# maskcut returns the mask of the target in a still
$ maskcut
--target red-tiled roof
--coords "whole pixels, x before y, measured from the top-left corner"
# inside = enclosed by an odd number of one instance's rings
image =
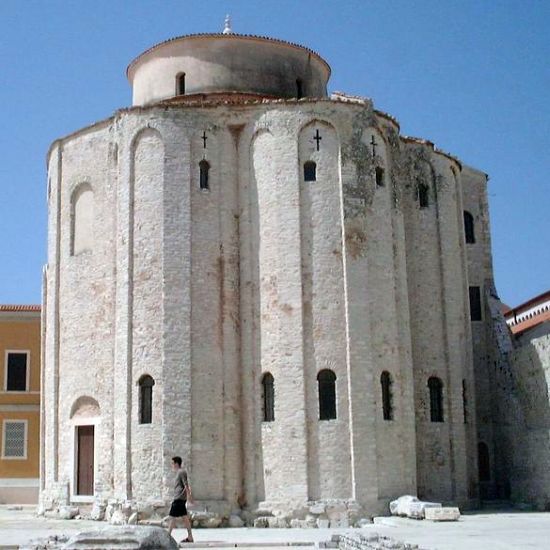
[[[41,305],[6,305],[0,304],[0,312],[41,312]]]
[[[543,311],[542,304],[550,300],[550,291],[547,291],[513,308],[509,308],[502,311],[506,320],[512,320],[516,323],[509,325],[510,329],[514,335],[518,335],[529,329],[549,320],[550,320],[550,312],[547,305]],[[528,317],[519,322],[516,319],[526,312],[534,309]],[[540,304],[541,308],[537,310],[536,307]]]
[[[528,309],[540,303],[550,299],[550,290],[536,296],[517,306],[516,306],[509,311],[508,314],[509,315],[513,312],[518,313],[523,310]]]
[[[541,313],[531,318],[529,318],[515,325],[510,326],[510,329],[514,335],[519,335],[527,330],[545,322],[550,320],[550,310]]]
[[[506,304],[502,302],[501,303],[501,311],[503,315],[505,315],[512,310],[512,308]]]

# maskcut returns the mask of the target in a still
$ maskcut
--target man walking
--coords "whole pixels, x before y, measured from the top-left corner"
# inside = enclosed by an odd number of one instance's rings
[[[178,519],[181,518],[188,534],[187,538],[180,542],[193,542],[191,523],[187,511],[186,503],[192,504],[192,497],[191,488],[189,484],[187,472],[182,467],[182,459],[178,456],[172,457],[172,469],[176,472],[176,476],[174,488],[174,497],[169,514],[170,515],[168,532],[170,536]]]

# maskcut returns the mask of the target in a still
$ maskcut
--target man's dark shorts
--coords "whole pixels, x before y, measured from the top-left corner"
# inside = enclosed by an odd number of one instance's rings
[[[186,501],[178,499],[173,501],[170,509],[169,516],[174,517],[180,517],[187,516]]]

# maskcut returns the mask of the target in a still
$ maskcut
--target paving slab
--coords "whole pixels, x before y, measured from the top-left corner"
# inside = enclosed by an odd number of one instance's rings
[[[400,541],[409,542],[430,550],[548,550],[550,546],[550,513],[520,512],[482,512],[463,514],[459,521],[438,523],[394,517],[384,519],[360,529],[363,534],[377,533]],[[277,529],[230,528],[224,529],[194,529],[195,543],[184,546],[188,548],[245,548],[249,550],[311,550],[313,544],[330,540],[333,534],[358,532],[353,529]],[[9,510],[0,506],[0,549],[13,549],[36,538],[62,534],[71,535],[83,530],[98,527],[106,524],[85,520],[58,520],[37,518],[31,508],[20,510]],[[178,542],[186,537],[184,529],[176,529],[173,534]]]

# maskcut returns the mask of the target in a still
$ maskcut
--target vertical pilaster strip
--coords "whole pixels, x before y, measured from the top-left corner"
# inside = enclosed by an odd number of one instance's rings
[[[238,197],[239,219],[238,228],[239,250],[239,309],[240,331],[240,375],[239,379],[242,396],[240,418],[241,447],[240,452],[243,471],[243,489],[247,503],[254,503],[263,497],[263,491],[259,485],[261,481],[261,461],[258,460],[257,447],[260,443],[255,414],[256,403],[254,373],[259,364],[258,333],[259,328],[256,307],[258,303],[258,275],[256,243],[253,242],[254,229],[257,225],[257,191],[254,181],[252,158],[251,128],[249,132],[243,133],[240,138],[241,144],[237,151],[238,179]]]
[[[162,397],[163,445],[163,494],[169,499],[170,481],[173,475],[170,469],[170,460],[173,455],[181,453],[185,467],[192,469],[191,458],[192,411],[191,406],[191,255],[191,147],[189,139],[180,128],[174,126],[169,129],[165,127],[164,131],[173,137],[165,142],[165,152],[163,186],[163,264],[162,298],[163,302],[162,359],[163,393]]]
[[[45,466],[46,456],[45,447],[46,443],[45,430],[46,419],[45,410],[45,376],[46,354],[46,326],[47,318],[48,270],[48,265],[43,266],[42,277],[42,296],[41,319],[41,343],[40,366],[40,424],[39,457],[40,492],[44,491],[45,485],[45,475],[46,471]]]
[[[55,482],[58,482],[59,472],[59,376],[60,367],[59,363],[60,357],[60,274],[61,252],[61,202],[63,174],[62,176],[63,148],[62,143],[59,143],[57,150],[57,177],[55,222],[55,278],[54,283],[55,287],[54,296],[54,325],[53,344],[54,348],[53,359],[53,391],[52,400],[53,438],[52,458],[53,466],[53,477]]]
[[[366,219],[361,216],[352,216],[347,207],[348,202],[347,189],[355,187],[356,171],[352,164],[341,162],[341,216],[346,328],[347,342],[347,366],[349,421],[351,460],[352,498],[368,506],[375,506],[378,493],[378,480],[377,476],[375,406],[372,393],[374,385],[372,360],[370,352],[370,325],[368,301],[368,269],[366,251],[352,251],[350,244],[366,238]]]
[[[464,491],[466,484],[466,453],[464,424],[462,420],[462,378],[464,358],[464,342],[459,340],[459,328],[462,324],[463,284],[463,271],[457,251],[459,247],[456,214],[456,190],[450,177],[452,173],[444,160],[434,158],[434,167],[438,176],[436,182],[443,182],[438,190],[438,183],[434,186],[437,192],[436,200],[437,228],[439,248],[441,303],[446,379],[444,395],[447,402],[445,409],[448,416],[445,420],[448,426],[448,437],[451,485],[451,499],[464,498]]]
[[[283,116],[275,118],[272,130],[258,133],[253,144],[253,173],[258,191],[259,235],[257,253],[259,268],[260,302],[261,373],[271,372],[275,381],[275,422],[263,423],[261,428],[266,500],[278,506],[303,505],[308,499],[307,451],[304,367],[303,363],[301,249],[296,244],[300,229],[299,189],[297,183],[297,151],[296,136],[286,123]],[[253,390],[259,393],[260,384],[258,379]],[[256,422],[261,422],[258,414]]]
[[[464,350],[463,375],[467,383],[466,390],[467,403],[465,404],[467,416],[465,428],[466,436],[466,454],[468,462],[467,483],[468,499],[474,498],[474,494],[470,494],[470,487],[478,486],[477,457],[477,424],[475,383],[472,329],[469,315],[468,265],[464,232],[464,212],[462,180],[457,172],[453,172],[453,178],[456,190],[457,230],[459,236],[460,256],[462,279],[462,293],[463,325],[464,335],[462,343]]]
[[[220,158],[220,182],[224,182],[220,187],[219,215],[221,247],[220,254],[221,258],[219,268],[222,272],[222,287],[219,292],[221,296],[224,388],[224,408],[223,412],[224,424],[224,499],[234,506],[243,496],[243,480],[241,446],[241,406],[242,401],[240,371],[240,351],[239,330],[240,322],[239,299],[239,195],[239,168],[238,157],[240,137],[243,127],[239,125],[228,128],[222,135],[222,154]]]
[[[116,189],[116,269],[117,275],[116,282],[115,341],[113,391],[113,455],[114,497],[121,499],[129,498],[131,494],[131,445],[130,436],[132,339],[133,261],[133,230],[134,174],[133,145],[130,139],[126,139],[120,146],[119,153],[118,175]],[[119,120],[116,127],[120,133],[124,123]]]

